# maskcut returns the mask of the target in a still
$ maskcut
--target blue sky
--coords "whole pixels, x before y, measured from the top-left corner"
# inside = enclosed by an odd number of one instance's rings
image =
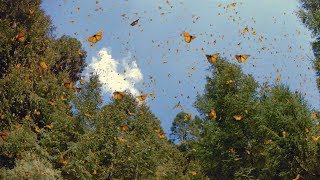
[[[312,40],[311,33],[304,27],[295,14],[298,9],[299,3],[294,0],[249,0],[227,1],[204,0],[200,1],[188,0],[155,0],[151,1],[117,0],[102,0],[98,1],[78,0],[44,0],[42,8],[51,16],[53,23],[57,28],[55,32],[58,38],[65,33],[80,40],[88,54],[87,61],[89,66],[86,72],[95,71],[101,75],[101,80],[104,84],[105,101],[109,101],[110,93],[116,89],[122,90],[126,89],[134,94],[147,93],[155,93],[155,99],[148,98],[147,103],[155,114],[162,122],[165,131],[169,132],[172,120],[181,109],[173,109],[174,105],[180,101],[186,112],[196,114],[197,112],[192,106],[198,93],[202,94],[204,89],[206,75],[211,73],[207,70],[209,66],[202,50],[202,47],[207,54],[219,53],[237,65],[234,54],[251,54],[246,63],[240,64],[244,72],[253,75],[259,83],[266,82],[274,84],[277,76],[281,75],[281,83],[286,84],[293,90],[298,90],[303,93],[311,108],[320,109],[320,96],[316,87],[315,74],[310,61],[313,57],[310,44]],[[103,38],[91,48],[87,38],[101,30],[103,31]],[[190,43],[185,43],[181,34],[184,30],[197,37]],[[138,26],[131,27],[130,23],[139,18]],[[235,7],[226,8],[227,4],[238,2]],[[243,34],[242,32],[245,27],[249,27],[249,33]],[[255,35],[251,34],[254,29],[258,33]]]

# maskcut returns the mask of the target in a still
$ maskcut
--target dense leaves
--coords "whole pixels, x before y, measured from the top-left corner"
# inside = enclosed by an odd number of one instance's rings
[[[315,59],[313,60],[314,68],[316,71],[318,78],[317,77],[317,82],[319,90],[320,90],[320,10],[319,12],[320,6],[320,1],[318,0],[300,0],[302,4],[301,3],[301,8],[299,12],[298,11],[298,15],[301,19],[302,23],[304,23],[312,32],[316,39],[313,43],[312,41],[312,46],[314,53]]]
[[[180,150],[194,159],[194,161],[199,163],[202,173],[214,179],[256,179],[281,178],[288,179],[296,177],[297,175],[307,178],[318,178],[320,175],[318,169],[319,156],[318,137],[320,130],[312,117],[312,113],[308,108],[301,95],[297,93],[293,95],[288,88],[281,85],[273,87],[269,87],[265,84],[260,88],[251,76],[242,73],[239,66],[231,64],[224,59],[219,59],[213,64],[214,70],[212,78],[208,78],[204,95],[199,96],[195,104],[199,111],[202,115],[202,119],[196,119],[187,123],[182,120],[179,121],[184,114],[178,114],[173,124],[172,129],[173,134],[181,140],[186,139],[189,135],[193,139],[182,143],[180,146],[188,147]]]

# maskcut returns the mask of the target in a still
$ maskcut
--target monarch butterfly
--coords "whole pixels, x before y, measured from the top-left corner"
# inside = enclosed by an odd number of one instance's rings
[[[17,36],[16,34],[16,39],[18,42],[23,43],[24,42],[26,38],[25,37],[25,33],[24,32],[20,32]]]
[[[315,119],[318,117],[318,114],[316,113],[312,113],[311,116],[314,120]]]
[[[138,99],[138,100],[143,101],[145,100],[148,95],[149,94],[142,94],[144,95],[136,96]]]
[[[52,129],[54,126],[52,123],[45,126],[45,127],[49,129]]]
[[[37,125],[35,128],[35,132],[40,133],[41,131],[41,130]]]
[[[97,32],[95,35],[89,37],[88,40],[89,42],[94,43],[95,43],[101,40],[102,38],[102,31]]]
[[[127,142],[127,140],[123,137],[118,137],[118,140],[121,142]]]
[[[193,176],[197,175],[197,171],[191,171],[191,173]]]
[[[120,131],[127,132],[129,128],[128,125],[123,125],[119,127]]]
[[[255,30],[253,31],[252,32],[253,35],[257,35],[257,33]]]
[[[244,54],[240,55],[235,55],[235,57],[238,61],[240,63],[244,63],[250,55]]]
[[[48,69],[48,67],[45,62],[41,61],[39,63],[38,61],[38,66],[39,66],[43,69],[47,71]]]
[[[159,138],[165,138],[165,133],[161,133],[157,136],[159,136]]]
[[[278,77],[277,75],[276,82],[280,82],[281,78],[281,75],[279,75]]]
[[[122,92],[116,91],[112,94],[114,95],[114,99],[118,100],[122,100],[125,95],[126,95],[125,91]]]
[[[184,117],[184,121],[188,121],[192,116],[192,114],[190,112],[188,115],[187,113]]]
[[[6,138],[9,134],[7,130],[5,130],[1,132],[0,135],[1,139],[4,141],[6,141]]]
[[[189,43],[194,39],[197,37],[193,36],[186,32],[182,32],[182,34],[185,38],[185,42]]]
[[[206,55],[206,57],[209,63],[216,63],[217,59],[219,55],[219,53],[215,53],[217,54],[210,55]]]
[[[299,180],[300,178],[300,174],[299,174],[292,180]]]
[[[63,84],[65,85],[64,86],[69,89],[73,88],[73,86],[72,82],[67,82]]]
[[[314,141],[318,141],[318,140],[320,137],[320,136],[312,136],[312,138]]]
[[[308,133],[310,132],[310,129],[309,128],[305,128],[305,132]]]
[[[129,25],[133,26],[137,25],[139,21],[139,19],[138,19],[134,21]]]
[[[233,2],[235,3],[231,3],[230,6],[235,7],[237,3],[238,2]]]
[[[60,99],[63,101],[67,100],[67,98],[65,96],[61,95]]]
[[[63,165],[65,165],[69,162],[63,158],[62,158],[58,161]]]
[[[216,113],[214,109],[212,109],[208,114],[209,117],[213,120],[215,120],[217,117]]]
[[[33,114],[36,115],[40,115],[41,114],[40,111],[35,109]]]
[[[227,84],[231,84],[236,82],[233,80],[229,80],[225,83]]]
[[[237,115],[233,116],[235,120],[240,121],[243,117],[240,115]]]
[[[247,27],[243,29],[243,33],[248,33],[249,31],[248,27]]]

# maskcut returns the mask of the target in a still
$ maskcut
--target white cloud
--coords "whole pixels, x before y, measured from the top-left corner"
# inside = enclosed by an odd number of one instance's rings
[[[121,63],[112,58],[110,51],[106,48],[102,48],[98,53],[97,56],[92,58],[92,62],[89,64],[89,68],[95,70],[93,71],[99,75],[99,79],[103,86],[103,90],[107,92],[112,93],[115,91],[122,91],[126,90],[135,95],[140,94],[138,90],[136,89],[135,85],[143,80],[143,76],[136,62],[136,61],[129,62],[129,57],[122,60]]]

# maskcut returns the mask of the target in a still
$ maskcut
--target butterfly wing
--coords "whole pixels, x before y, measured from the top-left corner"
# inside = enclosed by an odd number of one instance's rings
[[[235,57],[238,61],[240,63],[244,63],[250,55],[244,54],[242,55],[235,55]]]
[[[147,95],[148,94],[142,94],[144,95],[137,96],[137,97],[139,101],[144,101],[146,99]]]
[[[138,19],[134,21],[129,25],[133,26],[137,25],[139,20],[140,19]]]
[[[190,34],[186,32],[182,32],[182,36],[187,37],[192,36]]]
[[[185,42],[190,43],[193,39],[197,38],[194,36],[186,36],[185,38]]]
[[[94,36],[90,36],[88,39],[88,41],[92,43],[96,43],[97,42],[97,38]]]
[[[102,38],[102,31],[100,31],[95,35],[96,41],[100,41]]]
[[[186,36],[185,38],[185,42],[190,43],[191,41],[191,36]]]

